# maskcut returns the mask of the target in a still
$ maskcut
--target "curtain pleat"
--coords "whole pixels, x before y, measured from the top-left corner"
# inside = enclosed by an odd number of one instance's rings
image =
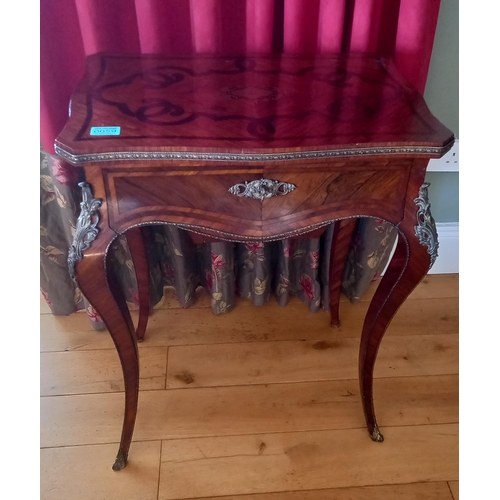
[[[221,21],[220,17],[221,5],[217,0],[190,0],[191,18],[191,22],[194,51],[197,53],[213,53],[221,49],[221,32],[220,27]]]
[[[218,52],[234,54],[241,54],[246,52],[246,14],[247,0],[233,0],[230,2],[219,2],[221,11],[219,28],[221,40],[221,46]]]
[[[350,43],[350,51],[355,52],[376,52],[378,48],[378,42],[381,31],[381,17],[383,0],[356,0],[354,5]]]
[[[395,51],[394,56],[395,62],[402,74],[422,93],[424,92],[431,56],[440,5],[440,1],[432,0],[401,0],[399,12]]]
[[[140,52],[140,48],[134,0],[75,0],[85,51],[87,55],[103,51],[133,53]]]
[[[307,54],[313,54],[317,52],[318,38],[318,20],[320,0],[286,0],[284,6],[284,53]]]
[[[141,53],[156,53],[187,54],[193,51],[191,27],[190,6],[189,0],[169,0],[168,2],[164,0],[137,0],[135,4]]]
[[[273,36],[273,29],[275,5],[274,0],[247,0],[246,5],[246,52],[251,53],[267,53],[272,52]]]
[[[341,53],[344,30],[346,0],[321,0],[319,8],[318,31],[317,48],[317,52],[321,54],[330,54]]]
[[[191,21],[194,51],[198,53],[209,53],[222,52],[235,54],[246,52],[246,24],[247,0],[233,0],[229,2],[221,2],[217,0],[190,0]]]
[[[390,56],[394,53],[398,23],[400,0],[385,0],[381,2],[380,13],[381,20],[378,40],[378,44],[376,48],[376,52]],[[437,0],[438,3],[441,0]]]
[[[76,8],[73,1],[61,0],[57,1],[45,1],[40,3],[40,83],[41,97],[40,132],[42,144],[45,151],[54,154],[54,140],[63,128],[68,116],[68,106],[72,92],[83,75],[85,64],[85,55]]]

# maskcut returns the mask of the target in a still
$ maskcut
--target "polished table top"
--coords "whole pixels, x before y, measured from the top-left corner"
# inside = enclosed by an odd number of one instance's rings
[[[164,153],[159,159],[237,159],[252,160],[293,159],[299,150],[303,158],[350,156],[370,153],[383,154],[409,153],[440,156],[453,141],[453,133],[432,116],[420,94],[406,83],[391,61],[378,56],[362,55],[313,57],[282,55],[247,57],[202,56],[180,57],[98,54],[88,57],[87,73],[73,96],[69,122],[55,143],[59,153],[73,163],[94,160],[120,160],[119,153],[146,152]],[[119,135],[91,135],[92,127],[120,127]]]

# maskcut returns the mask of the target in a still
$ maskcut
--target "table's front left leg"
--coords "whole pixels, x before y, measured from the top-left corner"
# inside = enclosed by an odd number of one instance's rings
[[[137,343],[132,320],[122,291],[111,265],[106,265],[107,249],[112,240],[117,236],[105,223],[99,223],[99,209],[102,200],[92,198],[89,184],[82,183],[83,197],[80,216],[77,222],[74,242],[70,250],[68,261],[71,274],[75,277],[82,292],[104,321],[117,349],[123,372],[125,389],[125,413],[120,444],[113,470],[122,470],[126,464],[137,412],[139,385],[139,368]]]
[[[380,442],[384,439],[378,427],[375,415],[373,400],[373,374],[376,357],[381,341],[390,322],[400,306],[426,274],[437,256],[437,249],[438,245],[435,224],[430,213],[427,195],[427,184],[423,184],[420,189],[418,197],[407,202],[407,216],[398,227],[399,231],[397,247],[385,274],[380,283],[372,300],[365,319],[360,346],[359,363],[359,371],[361,395],[368,431],[372,440]]]

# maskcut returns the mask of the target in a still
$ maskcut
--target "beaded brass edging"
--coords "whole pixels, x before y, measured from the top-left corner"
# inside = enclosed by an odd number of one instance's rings
[[[450,150],[453,145],[454,141],[442,147],[408,146],[340,149],[332,150],[295,152],[274,154],[270,153],[252,153],[248,154],[238,153],[209,153],[187,152],[144,152],[138,153],[114,152],[94,154],[72,155],[55,144],[55,152],[70,163],[77,165],[88,162],[98,162],[128,160],[171,160],[242,161],[249,162],[282,161],[327,158],[333,158],[355,156],[412,154],[416,155],[425,154],[441,156]]]

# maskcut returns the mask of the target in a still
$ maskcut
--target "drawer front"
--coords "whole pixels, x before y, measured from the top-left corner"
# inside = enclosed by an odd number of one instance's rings
[[[394,223],[401,221],[404,215],[405,197],[411,164],[409,163],[394,165],[382,165],[371,168],[367,167],[359,168],[354,164],[337,170],[309,172],[290,172],[276,171],[266,172],[266,176],[272,176],[297,187],[285,197],[263,200],[263,230],[281,224],[296,230],[303,228],[305,220],[309,225],[321,223],[331,218],[339,218],[357,216],[369,216],[385,219]]]
[[[175,171],[160,168],[120,169],[102,169],[107,196],[109,225],[118,232],[122,232],[132,225],[143,223],[168,222],[191,228],[217,238],[268,239],[282,235],[305,232],[336,218],[365,215],[383,218],[396,223],[403,218],[405,193],[410,165],[384,166],[373,168],[345,165],[341,168],[301,169],[289,169],[269,170],[252,168],[233,170],[209,170]],[[260,199],[245,192],[244,183],[259,181],[264,178],[290,184],[294,187],[281,185],[276,195],[269,198]],[[233,185],[238,187],[231,192]]]
[[[256,180],[262,178],[262,172],[248,171],[235,173],[230,171],[216,172],[199,171],[181,172],[164,171],[157,169],[126,170],[120,171],[114,169],[102,170],[109,204],[109,225],[120,233],[132,224],[161,221],[201,226],[216,230],[231,232],[238,231],[243,227],[255,235],[259,235],[262,222],[262,203],[233,195],[229,192],[229,188],[241,181],[242,177],[249,180]]]

